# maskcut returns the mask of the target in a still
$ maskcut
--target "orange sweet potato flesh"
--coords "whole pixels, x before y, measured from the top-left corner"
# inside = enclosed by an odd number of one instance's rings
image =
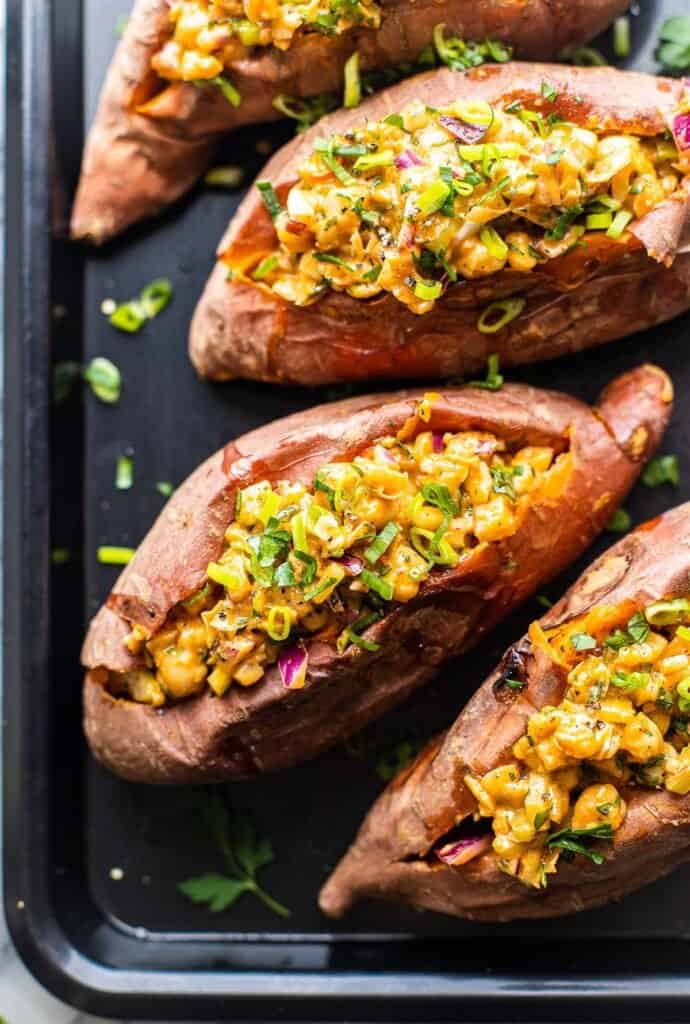
[[[384,0],[381,29],[357,29],[332,38],[315,33],[301,37],[288,51],[257,47],[252,56],[233,64],[226,72],[243,97],[240,106],[234,109],[217,89],[199,89],[188,83],[165,83],[151,71],[150,61],[170,32],[167,0],[137,0],[108,72],[96,117],[87,141],[79,187],[72,218],[72,236],[101,243],[143,217],[154,215],[189,189],[210,163],[218,137],[242,125],[274,120],[279,116],[271,102],[279,94],[303,97],[342,89],[344,63],[357,50],[364,71],[414,59],[431,40],[434,25],[446,22],[446,32],[474,40],[500,39],[515,46],[518,55],[528,59],[554,59],[562,49],[593,37],[628,7],[627,0]]]
[[[585,247],[524,273],[511,270],[451,286],[428,314],[414,314],[388,292],[370,300],[358,300],[344,293],[329,292],[310,306],[300,308],[279,298],[267,288],[242,279],[227,280],[228,266],[244,267],[273,248],[276,233],[255,187],[245,197],[218,248],[218,260],[195,312],[190,334],[190,358],[200,375],[214,379],[241,377],[305,385],[364,379],[462,375],[479,372],[491,352],[499,353],[502,365],[509,366],[550,358],[616,339],[670,319],[690,307],[690,254],[685,253],[690,231],[690,199],[668,199],[644,217],[632,222],[626,243],[589,233]],[[258,177],[271,181],[282,198],[297,180],[296,169],[313,149],[316,138],[344,131],[367,118],[377,120],[417,99],[438,108],[463,97],[495,103],[521,100],[525,106],[595,129],[653,135],[665,131],[684,87],[679,81],[605,68],[515,64],[484,66],[462,75],[444,69],[416,77],[373,97],[356,110],[342,110],[326,118],[275,154]],[[492,300],[519,294],[527,300],[522,314],[497,333],[485,334],[476,329],[478,317]],[[545,80],[558,95],[550,102],[540,94]]]
[[[690,797],[632,786],[622,790],[628,808],[624,823],[611,842],[598,842],[597,849],[606,859],[601,866],[577,856],[571,863],[561,860],[545,891],[532,889],[500,871],[491,851],[456,869],[425,855],[440,836],[472,814],[475,803],[462,779],[468,771],[482,773],[510,759],[512,745],[524,733],[528,717],[546,704],[558,704],[566,688],[565,670],[524,637],[515,646],[527,654],[526,687],[518,692],[493,689],[501,669],[489,676],[449,730],[408,769],[391,783],[370,811],[354,843],[322,889],[319,905],[330,916],[340,916],[361,897],[381,897],[471,919],[493,921],[554,916],[594,907],[620,897],[665,874],[690,857]],[[630,533],[595,561],[540,622],[543,628],[564,625],[601,604],[616,606],[628,601],[638,607],[663,598],[687,596],[690,577],[690,504],[683,504]]]
[[[443,661],[470,648],[509,612],[584,550],[634,483],[644,461],[657,446],[669,418],[673,393],[668,377],[657,367],[643,366],[614,380],[594,410],[567,396],[522,385],[508,385],[496,393],[457,388],[442,389],[425,429],[457,431],[475,429],[494,432],[512,445],[543,444],[569,450],[572,467],[559,494],[536,499],[513,537],[478,548],[455,568],[433,574],[414,601],[396,607],[365,634],[381,646],[373,653],[351,646],[343,655],[323,640],[306,641],[310,660],[304,689],[285,690],[275,665],[253,687],[232,686],[221,699],[208,692],[159,710],[110,695],[103,683],[106,669],[123,671],[141,664],[122,644],[133,622],[157,631],[172,607],[204,585],[207,564],[223,551],[223,532],[233,517],[235,490],[261,479],[311,482],[318,467],[327,461],[351,458],[379,436],[399,430],[413,414],[422,392],[412,391],[360,397],[312,409],[245,435],[209,459],[176,491],[89,628],[81,657],[87,670],[84,688],[84,724],[91,749],[110,769],[131,780],[156,783],[198,783],[244,778],[289,767],[328,748],[391,708],[432,677]]]

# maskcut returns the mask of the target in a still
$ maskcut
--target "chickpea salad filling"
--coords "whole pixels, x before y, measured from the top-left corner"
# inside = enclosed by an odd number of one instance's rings
[[[600,850],[589,846],[593,840],[611,840],[626,819],[626,796],[637,787],[663,789],[683,796],[690,792],[690,598],[675,598],[636,608],[631,601],[616,607],[599,607],[577,622],[543,633],[537,622],[530,629],[531,643],[545,645],[556,661],[568,670],[567,689],[559,705],[544,707],[529,717],[526,732],[512,748],[513,760],[480,776],[469,774],[464,781],[478,802],[474,819],[490,818],[493,839],[466,840],[440,848],[438,855],[447,863],[462,863],[492,847],[500,868],[529,886],[543,889],[561,859],[582,855],[599,865],[606,859]],[[519,678],[506,677],[498,683],[518,691],[525,685]]]
[[[231,276],[251,280],[299,307],[312,303],[330,289],[364,300],[388,292],[415,314],[426,314],[456,280],[484,278],[506,269],[522,272],[537,271],[577,247],[592,253],[616,253],[633,241],[627,226],[679,191],[689,157],[680,154],[671,133],[651,136],[597,131],[561,119],[552,108],[559,95],[546,80],[530,109],[517,99],[504,105],[461,101],[436,109],[417,101],[377,122],[369,121],[346,133],[317,140],[313,152],[298,169],[299,179],[282,202],[269,181],[256,182],[265,205],[274,222],[277,239],[274,249],[234,260],[231,250],[223,257]],[[478,329],[491,334],[519,315],[526,300],[516,297],[497,302],[479,318]]]
[[[225,548],[218,561],[209,563],[205,587],[173,609],[162,628],[152,636],[136,624],[125,642],[132,653],[143,654],[146,668],[109,676],[110,691],[156,706],[195,695],[207,688],[220,698],[233,682],[245,687],[259,683],[269,665],[276,664],[285,687],[303,687],[309,658],[304,640],[316,637],[344,652],[353,645],[374,652],[379,646],[363,634],[396,605],[412,601],[432,573],[454,568],[477,548],[514,535],[533,502],[555,500],[562,493],[573,463],[566,443],[559,447],[527,446],[514,450],[494,434],[469,430],[453,433],[426,430],[381,437],[350,461],[322,465],[310,486],[283,480],[257,482],[237,492],[235,517],[225,533]],[[429,420],[431,394],[417,405],[416,430]]]
[[[173,81],[210,82],[221,77],[232,63],[246,56],[254,46],[273,46],[280,50],[289,50],[297,33],[314,32],[329,36],[339,35],[355,27],[379,28],[381,18],[380,6],[373,0],[308,0],[302,3],[279,0],[175,0],[170,4],[171,36],[152,59],[152,67],[160,77]]]

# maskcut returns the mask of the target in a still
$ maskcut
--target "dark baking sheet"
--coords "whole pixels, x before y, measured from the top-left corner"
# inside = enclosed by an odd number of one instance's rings
[[[164,217],[96,254],[50,238],[51,223],[61,232],[77,175],[82,136],[82,67],[85,117],[90,122],[124,0],[34,0],[9,3],[8,203],[5,418],[5,905],[13,936],[30,969],[49,987],[80,1008],[122,1018],[344,1019],[511,1019],[687,1019],[690,1008],[690,868],[604,910],[551,922],[491,928],[371,903],[334,926],[317,912],[315,894],[381,786],[376,761],[402,739],[424,739],[448,724],[503,649],[540,610],[533,601],[480,648],[351,745],[284,774],[218,790],[234,809],[251,815],[261,835],[271,839],[277,859],[262,873],[267,889],[293,911],[285,922],[249,896],[218,916],[188,902],[176,889],[180,880],[224,867],[218,851],[198,823],[199,791],[126,785],[89,760],[80,732],[78,651],[84,624],[106,595],[116,573],[95,560],[99,543],[136,545],[163,504],[156,481],[180,482],[209,452],[255,425],[343,393],[274,389],[250,383],[211,385],[197,380],[186,358],[186,326],[212,262],[215,243],[241,194],[199,189]],[[637,522],[690,497],[689,421],[685,412],[690,386],[685,347],[689,317],[661,329],[576,357],[510,374],[512,378],[560,388],[591,401],[610,376],[649,358],[669,369],[677,386],[677,412],[663,448],[680,455],[681,486],[636,490],[626,505]],[[50,406],[49,363],[67,359],[86,360],[106,355],[121,368],[125,387],[119,405],[107,407],[85,392],[56,409]],[[104,297],[129,298],[156,276],[168,276],[176,286],[173,304],[137,336],[117,334],[99,311]],[[218,161],[244,165],[250,178],[263,161],[261,150],[290,136],[289,125],[239,132],[227,141]],[[654,71],[653,44],[662,19],[685,8],[682,0],[648,3],[633,21],[634,67]],[[114,490],[114,459],[130,447],[135,455],[135,485],[127,493]],[[50,570],[50,547],[70,548],[70,563]],[[582,564],[613,539],[609,536],[594,547]]]

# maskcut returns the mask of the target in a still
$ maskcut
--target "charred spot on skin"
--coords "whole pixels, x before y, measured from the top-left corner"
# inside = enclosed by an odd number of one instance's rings
[[[525,640],[516,645],[511,646],[504,655],[499,666],[499,676],[493,685],[493,691],[497,700],[505,702],[514,700],[515,696],[523,690],[527,684],[527,663],[531,648],[530,640]]]

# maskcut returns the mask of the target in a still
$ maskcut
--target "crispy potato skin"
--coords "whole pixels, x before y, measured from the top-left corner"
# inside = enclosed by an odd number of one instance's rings
[[[375,378],[461,375],[481,370],[490,352],[497,352],[505,366],[554,357],[619,338],[674,317],[690,306],[690,256],[682,254],[690,238],[690,201],[668,200],[635,223],[630,245],[603,247],[595,260],[580,249],[558,261],[544,274],[504,271],[488,279],[461,282],[450,288],[429,314],[415,315],[389,294],[365,301],[331,291],[308,308],[291,305],[264,288],[239,280],[228,282],[223,261],[215,266],[195,312],[189,342],[191,360],[200,375],[214,379],[245,377],[286,384],[318,385],[330,382]],[[585,125],[613,130],[662,132],[683,88],[677,81],[610,69],[516,64],[481,67],[462,76],[447,70],[434,71],[407,81],[372,98],[356,110],[342,110],[330,116],[275,154],[259,176],[271,181],[281,196],[296,182],[296,169],[312,149],[317,138],[350,128],[364,118],[379,119],[416,98],[438,107],[460,97],[489,101],[521,99],[529,106]],[[238,259],[267,251],[274,244],[274,229],[255,188],[246,196],[220,244],[218,258]],[[496,335],[477,331],[477,317],[490,301],[518,292],[528,300],[524,312]],[[547,102],[540,94],[545,79],[558,91],[555,102]]]
[[[203,585],[207,563],[221,553],[224,529],[233,516],[235,489],[262,478],[310,481],[319,465],[336,458],[350,458],[380,434],[398,431],[414,410],[420,391],[361,397],[309,410],[242,437],[204,463],[173,496],[91,624],[81,656],[87,671],[84,689],[84,724],[91,751],[112,770],[131,780],[155,783],[195,783],[239,779],[289,766],[316,754],[375,719],[431,677],[444,660],[469,648],[516,605],[582,552],[623,498],[663,434],[671,410],[672,390],[668,377],[656,367],[644,366],[613,381],[595,411],[568,397],[520,385],[508,385],[499,393],[447,388],[433,405],[429,429],[495,431],[513,444],[569,442],[574,464],[560,498],[534,504],[515,536],[479,549],[458,568],[438,574],[423,587],[417,599],[395,609],[366,634],[382,646],[375,654],[354,647],[341,655],[320,640],[310,642],[307,680],[303,690],[285,690],[274,665],[253,688],[232,687],[220,700],[207,693],[161,710],[111,696],[101,684],[103,668],[125,670],[139,663],[121,644],[132,623],[139,622],[154,630],[162,624],[171,607]]]
[[[437,862],[432,867],[422,858],[439,836],[472,812],[474,801],[461,780],[468,770],[482,773],[510,759],[512,745],[524,732],[527,719],[538,708],[561,701],[566,685],[565,675],[540,650],[528,654],[527,687],[514,696],[493,692],[500,669],[489,676],[447,733],[420,755],[415,764],[393,781],[371,809],[353,845],[322,889],[319,906],[329,915],[338,917],[362,896],[377,896],[475,920],[492,921],[555,916],[601,905],[658,878],[690,857],[690,797],[633,787],[622,791],[629,808],[624,823],[611,842],[597,844],[606,861],[599,867],[582,858],[560,862],[545,891],[532,890],[499,870],[490,852],[457,869]],[[541,621],[544,627],[560,625],[602,603],[613,605],[630,598],[643,604],[662,598],[686,595],[690,584],[690,504],[685,504],[634,530],[595,561]]]
[[[265,50],[230,67],[229,74],[243,98],[240,107],[232,108],[218,90],[179,83],[164,92],[145,115],[136,107],[160,92],[161,84],[150,70],[150,61],[168,32],[169,21],[166,0],[138,0],[108,72],[96,117],[87,141],[81,179],[72,217],[72,235],[100,244],[142,217],[154,215],[186,191],[209,165],[217,137],[241,125],[273,120],[278,117],[271,100],[279,93],[302,97],[342,89],[343,67],[350,54],[359,50],[364,70],[414,59],[430,41],[434,25],[445,21],[448,33],[479,40],[491,37],[513,44],[520,57],[536,59],[555,57],[564,47],[588,41],[627,8],[629,0],[424,0],[383,0],[384,19],[380,30],[354,30],[339,37],[305,35],[288,51]]]

